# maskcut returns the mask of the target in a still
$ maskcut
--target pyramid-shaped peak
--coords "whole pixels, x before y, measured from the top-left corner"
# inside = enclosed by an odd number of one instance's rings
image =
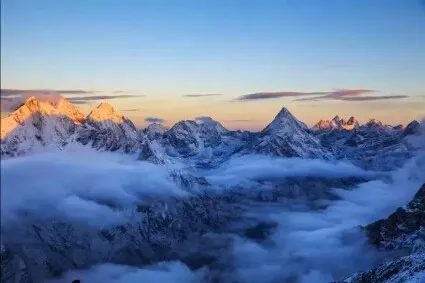
[[[110,120],[113,121],[117,123],[121,123],[123,122],[123,118],[110,104],[106,102],[102,102],[93,110],[92,110],[88,116],[89,119],[96,121]]]
[[[292,114],[287,108],[283,107],[273,120],[263,131],[263,132],[276,131],[287,131],[285,132],[291,131],[291,128],[298,127],[305,129],[307,129],[307,126],[303,123],[296,119]]]
[[[97,109],[104,110],[108,110],[114,112],[116,112],[112,105],[111,105],[107,102],[103,101],[95,108]]]
[[[276,118],[278,117],[282,117],[289,116],[293,117],[292,113],[285,107],[282,107],[282,108],[277,115]]]

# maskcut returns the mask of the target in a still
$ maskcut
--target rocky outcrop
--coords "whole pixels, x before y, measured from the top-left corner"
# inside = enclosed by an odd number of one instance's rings
[[[343,282],[359,283],[398,282],[425,282],[425,183],[415,195],[413,200],[405,207],[399,208],[386,219],[382,219],[366,226],[365,231],[370,243],[374,246],[379,249],[407,254],[379,265],[368,271],[354,275]]]

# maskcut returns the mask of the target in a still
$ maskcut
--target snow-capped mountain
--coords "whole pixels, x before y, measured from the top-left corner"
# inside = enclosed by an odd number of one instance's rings
[[[61,149],[65,146],[78,143],[92,147],[97,150],[116,151],[139,154],[139,159],[159,164],[182,162],[189,166],[202,167],[212,167],[217,166],[235,155],[252,154],[265,154],[274,156],[295,157],[348,159],[365,168],[390,169],[401,164],[411,156],[412,149],[404,137],[415,134],[419,128],[419,122],[413,121],[406,128],[383,125],[380,121],[373,119],[361,127],[355,118],[351,117],[346,121],[336,116],[330,121],[321,121],[311,131],[305,124],[298,120],[285,107],[280,111],[272,122],[260,132],[256,133],[237,131],[229,131],[218,122],[209,117],[199,117],[194,120],[184,120],[167,129],[160,124],[154,123],[143,130],[138,130],[131,121],[120,114],[108,103],[103,102],[86,117],[72,104],[63,98],[56,101],[41,101],[32,97],[14,112],[2,120],[1,135],[1,155],[14,156],[42,148]]]
[[[78,141],[85,145],[90,143],[92,147],[96,149],[114,151],[121,150],[125,152],[134,152],[138,150],[140,146],[140,139],[136,128],[131,121],[118,113],[112,106],[105,102],[102,102],[99,106],[92,111],[87,117],[86,122],[78,131]]]
[[[409,123],[406,127],[403,132],[403,135],[407,136],[408,135],[412,135],[417,134],[420,130],[420,123],[418,121],[414,120],[413,121]]]
[[[202,117],[202,120],[185,120],[177,123],[164,133],[163,137],[159,140],[166,154],[173,158],[183,159],[196,166],[207,167],[212,167],[228,159],[234,153],[241,148],[245,142],[244,135],[237,132],[233,132],[226,129],[218,122],[208,117]]]
[[[321,140],[323,145],[332,149],[338,159],[346,159],[351,161],[361,167],[369,169],[391,170],[402,165],[405,161],[411,157],[414,150],[407,140],[403,138],[408,135],[403,127],[393,127],[388,125],[384,125],[381,121],[374,119],[370,119],[366,124],[356,127],[351,130],[331,129],[333,130],[315,128],[314,134]],[[411,122],[413,130],[415,123]],[[420,131],[418,125],[416,131]]]
[[[355,129],[359,127],[359,123],[356,118],[352,116],[346,121],[345,119],[341,119],[337,114],[332,120],[321,120],[316,124],[313,126],[313,130],[317,130],[321,131],[326,130],[347,130],[349,131]]]
[[[148,138],[148,139],[152,140],[161,138],[167,130],[167,128],[161,124],[157,123],[151,123],[148,127],[143,130],[143,134],[147,136]]]
[[[332,158],[332,154],[325,148],[321,144],[320,140],[313,136],[306,125],[295,118],[286,108],[282,108],[281,110],[270,124],[253,138],[251,142],[246,146],[242,153],[246,154],[251,153],[259,153],[277,156],[294,157],[303,157],[312,158],[316,157],[321,158]]]
[[[1,154],[13,156],[20,155],[30,151],[36,148],[49,147],[62,147],[67,144],[79,125],[84,122],[84,115],[75,108],[76,107],[64,99],[61,99],[55,103],[37,100],[35,97],[30,97],[15,111],[1,120]]]

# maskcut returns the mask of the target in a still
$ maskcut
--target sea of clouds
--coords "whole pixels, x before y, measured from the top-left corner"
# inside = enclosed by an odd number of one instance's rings
[[[276,205],[268,207],[268,203],[252,207],[250,213],[260,221],[273,221],[278,224],[276,230],[266,242],[258,242],[234,235],[228,270],[222,272],[221,276],[230,282],[290,282],[294,283],[315,282],[328,282],[341,279],[359,270],[370,268],[375,263],[391,255],[379,253],[368,245],[359,225],[366,225],[376,220],[387,216],[397,208],[409,202],[418,189],[425,181],[425,155],[420,153],[402,168],[389,174],[386,179],[377,179],[360,184],[349,190],[335,189],[338,200],[331,201],[326,208],[313,210],[306,206],[289,207]],[[158,166],[119,154],[93,152],[81,154],[70,152],[42,154],[1,161],[1,182],[2,193],[1,204],[2,230],[9,225],[15,225],[24,217],[40,218],[59,217],[70,221],[83,222],[94,227],[102,227],[119,224],[127,220],[122,210],[150,198],[189,197],[187,193],[170,179],[167,168]],[[246,182],[309,176],[332,178],[349,177],[375,177],[377,172],[367,172],[349,163],[319,160],[274,158],[262,156],[247,156],[230,161],[219,168],[202,173],[212,185],[210,190],[215,190],[216,186],[225,184],[229,186]],[[51,282],[68,282],[77,278],[85,282],[200,282],[204,270],[192,271],[179,261],[158,264],[147,267],[132,267],[107,263],[98,265],[88,270],[69,271],[63,278]]]

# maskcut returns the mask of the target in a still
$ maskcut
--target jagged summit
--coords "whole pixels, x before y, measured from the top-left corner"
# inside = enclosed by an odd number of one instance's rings
[[[369,120],[366,124],[366,126],[371,127],[371,126],[382,127],[383,125],[384,124],[380,121],[376,119],[372,118],[373,119],[369,119]]]
[[[343,117],[342,119],[337,115],[331,120],[321,120],[313,126],[313,129],[318,130],[335,130],[333,129],[340,130],[351,130],[355,129],[359,127],[359,124],[356,118],[352,116],[347,120],[346,121]]]

